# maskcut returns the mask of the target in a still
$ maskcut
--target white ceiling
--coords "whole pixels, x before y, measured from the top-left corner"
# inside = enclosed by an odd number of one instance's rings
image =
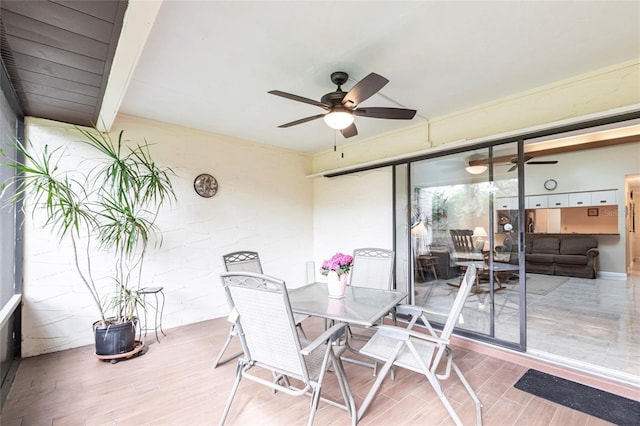
[[[282,130],[277,125],[324,112],[320,108],[267,94],[269,90],[277,89],[317,100],[335,89],[329,78],[332,71],[347,71],[351,79],[342,89],[346,90],[369,73],[374,71],[391,81],[361,106],[387,106],[417,109],[417,115],[411,122],[356,117],[359,135],[346,140],[338,133],[338,143],[355,142],[463,109],[640,57],[640,1],[498,1],[494,2],[424,1],[339,2],[321,1],[163,1],[121,103],[119,112],[309,153],[317,153],[332,148],[335,134],[320,119]]]

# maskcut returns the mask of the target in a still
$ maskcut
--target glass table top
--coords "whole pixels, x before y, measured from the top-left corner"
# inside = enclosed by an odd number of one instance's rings
[[[327,284],[323,282],[316,282],[296,289],[289,289],[288,293],[292,310],[296,313],[305,314],[358,325],[367,326],[373,325],[377,320],[386,315],[389,311],[406,297],[406,293],[399,291],[388,291],[347,285],[344,298],[329,298]]]

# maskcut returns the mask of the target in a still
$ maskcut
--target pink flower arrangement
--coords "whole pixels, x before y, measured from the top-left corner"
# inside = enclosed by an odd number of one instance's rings
[[[353,260],[352,256],[341,253],[337,253],[330,258],[330,259],[323,261],[320,271],[322,275],[328,275],[329,271],[335,271],[338,276],[349,273],[352,266]]]

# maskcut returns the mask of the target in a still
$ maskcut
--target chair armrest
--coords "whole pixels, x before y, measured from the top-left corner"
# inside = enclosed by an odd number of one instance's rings
[[[448,344],[449,342],[440,338],[422,333],[417,332],[412,330],[400,327],[387,325],[381,325],[374,327],[376,333],[380,334],[380,335],[398,340],[407,340],[411,337],[431,342],[438,344]]]
[[[315,339],[311,342],[301,349],[301,355],[308,355],[320,346],[340,333],[343,333],[346,327],[347,323],[340,323],[335,325],[328,329]]]
[[[599,254],[599,250],[596,248],[592,248],[588,250],[587,249],[586,255],[589,257],[594,258],[598,256]]]
[[[439,311],[415,305],[409,305],[404,304],[396,306],[396,313],[401,314],[407,315],[418,316],[424,313],[437,315],[441,316],[446,317],[448,316],[449,312],[443,311]]]

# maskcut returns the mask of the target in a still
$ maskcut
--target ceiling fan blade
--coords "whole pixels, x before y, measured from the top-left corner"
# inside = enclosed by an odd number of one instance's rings
[[[510,159],[510,161],[511,163],[516,164],[518,162],[518,158],[516,157],[514,157]],[[525,163],[534,158],[530,156],[524,156],[524,161]]]
[[[513,166],[506,171],[509,172],[513,171],[517,169],[517,165],[515,165]]]
[[[322,117],[326,114],[319,114],[317,115],[316,115],[304,118],[294,121],[280,125],[279,128],[286,128],[300,124],[305,123]]]
[[[271,94],[300,102],[301,102],[313,105],[318,106],[324,109],[329,110],[330,106],[314,100],[293,94],[288,93],[277,90],[272,90],[267,93]]]
[[[353,137],[351,136],[355,136],[358,134],[357,129],[354,122],[352,124],[344,129],[341,130],[342,135],[346,138]]]
[[[409,120],[413,118],[416,114],[416,110],[397,108],[375,107],[369,108],[362,108],[354,110],[353,113],[358,116],[373,118],[392,119],[405,119]]]
[[[559,162],[556,160],[541,161],[543,160],[539,161],[530,161],[525,164],[527,164],[531,165],[532,164],[556,164]]]
[[[349,108],[353,108],[376,93],[386,85],[389,81],[389,80],[375,73],[371,73],[358,82],[344,97],[341,104]]]

